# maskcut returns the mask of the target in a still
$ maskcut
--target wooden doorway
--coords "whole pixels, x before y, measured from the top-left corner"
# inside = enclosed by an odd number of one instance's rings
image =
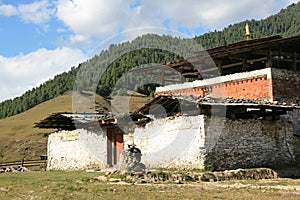
[[[118,128],[115,128],[111,129],[107,129],[107,163],[109,166],[113,166],[119,163],[120,160],[120,156],[123,151],[124,147],[123,132]]]

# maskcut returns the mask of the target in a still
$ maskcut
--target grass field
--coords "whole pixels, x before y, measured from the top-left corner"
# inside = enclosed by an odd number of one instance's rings
[[[185,184],[164,183],[158,184],[130,184],[121,182],[117,183],[110,183],[97,181],[93,178],[102,174],[98,172],[91,173],[80,171],[71,172],[55,171],[40,172],[13,173],[6,173],[0,174],[0,199],[4,200],[7,199],[256,199],[268,200],[279,199],[300,199],[300,180],[286,179],[251,181],[235,181],[213,182],[203,182],[197,183],[193,182]]]
[[[34,128],[35,123],[45,118],[53,113],[60,112],[72,112],[72,94],[69,93],[40,104],[29,110],[20,114],[0,120],[0,163],[8,161],[22,160],[25,155],[25,159],[37,159],[41,155],[46,154],[47,136],[50,133],[54,132],[55,130]],[[119,97],[123,100],[120,102],[129,102],[129,107],[130,111],[136,110],[149,100],[149,98],[141,96],[128,96],[126,97]],[[95,107],[102,112],[111,110],[109,101],[100,96],[96,95],[95,98]],[[89,97],[87,94],[87,98],[80,98],[83,108],[80,110],[89,110],[89,107],[84,108],[84,106],[90,106]]]

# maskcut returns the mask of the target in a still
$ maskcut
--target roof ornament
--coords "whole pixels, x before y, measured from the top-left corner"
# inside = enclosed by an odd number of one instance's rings
[[[246,32],[245,36],[246,34],[246,40],[250,40],[250,27],[247,21],[246,23],[246,27],[245,25]]]

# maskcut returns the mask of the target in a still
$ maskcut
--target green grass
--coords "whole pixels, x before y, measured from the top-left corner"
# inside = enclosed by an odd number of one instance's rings
[[[260,199],[264,200],[279,199],[300,199],[300,191],[283,189],[285,190],[271,188],[263,189],[247,187],[226,187],[231,185],[230,181],[215,183],[206,182],[182,184],[140,184],[140,185],[124,183],[109,183],[97,181],[93,178],[104,174],[97,172],[89,173],[81,171],[68,172],[60,171],[55,171],[39,172],[14,173],[6,173],[0,174],[0,199],[77,199]],[[277,185],[283,185],[290,184],[300,186],[300,180],[282,179],[275,180],[247,181],[251,184],[256,184],[258,183],[267,185],[272,182]],[[244,181],[236,181],[233,183],[241,183]]]

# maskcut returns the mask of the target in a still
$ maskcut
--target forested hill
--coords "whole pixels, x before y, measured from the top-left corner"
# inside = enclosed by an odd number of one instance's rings
[[[179,58],[179,56],[169,52],[158,49],[147,49],[133,50],[137,47],[143,46],[145,42],[159,43],[162,39],[165,44],[172,43],[173,45],[163,47],[166,49],[174,50],[174,44],[177,49],[186,48],[186,45],[189,44],[187,39],[173,38],[169,36],[161,36],[148,34],[137,38],[131,42],[127,42],[119,44],[112,44],[109,48],[93,58],[74,67],[68,72],[63,73],[56,76],[52,79],[33,89],[28,91],[19,97],[0,103],[0,118],[4,118],[10,116],[20,113],[29,109],[40,103],[61,95],[68,91],[73,89],[74,82],[78,71],[83,68],[87,68],[82,81],[78,83],[82,89],[88,89],[97,84],[97,93],[105,96],[110,94],[115,84],[122,74],[132,68],[139,65],[149,63],[162,63]],[[256,38],[278,34],[287,37],[300,35],[300,3],[291,5],[277,14],[261,20],[248,20],[251,30],[251,37]],[[195,40],[207,49],[240,41],[245,39],[245,21],[227,27],[221,31],[217,31],[211,32],[195,37]],[[102,73],[99,83],[94,83],[89,80],[95,79],[95,71],[99,71],[106,64],[104,61],[109,54],[117,52],[128,52],[110,64],[108,68]]]
[[[284,37],[289,37],[293,36],[300,35],[300,1],[299,3],[290,5],[285,9],[283,9],[277,14],[261,20],[247,20],[251,30],[251,38],[258,38],[266,36],[276,35],[280,35]],[[195,37],[195,38],[203,47],[207,48],[211,48],[241,41],[245,39],[245,21],[232,25],[230,25],[226,28],[221,31],[217,31],[211,32]]]

